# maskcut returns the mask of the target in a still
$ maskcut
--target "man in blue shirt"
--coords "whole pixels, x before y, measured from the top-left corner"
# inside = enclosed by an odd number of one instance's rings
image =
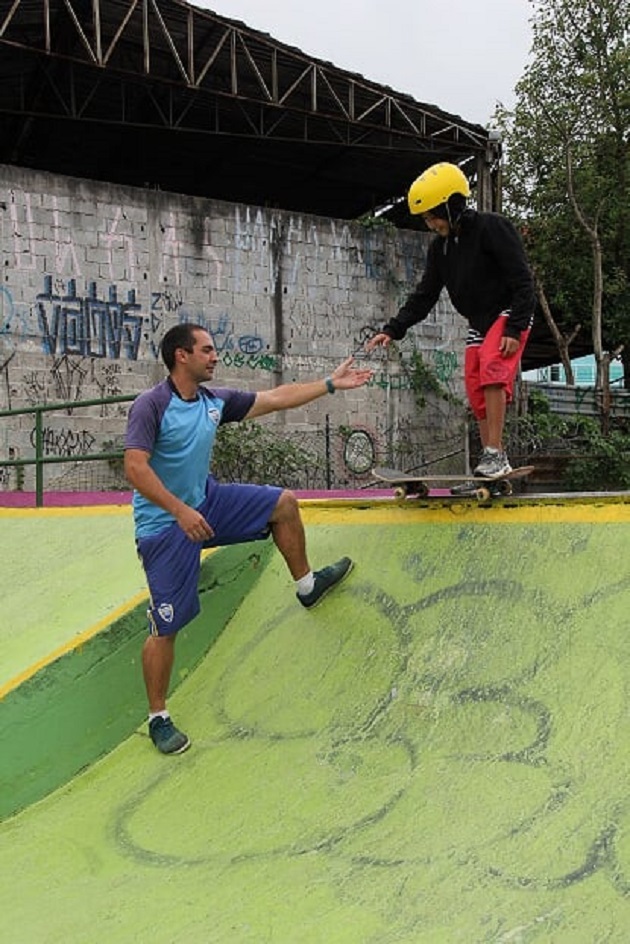
[[[216,433],[220,424],[252,419],[277,411],[302,406],[329,392],[360,387],[372,377],[372,370],[354,368],[350,356],[326,379],[305,383],[284,384],[270,390],[255,393],[201,385],[211,381],[218,358],[211,336],[201,326],[185,323],[168,330],[160,346],[169,377],[136,398],[130,410],[125,443],[125,473],[134,490],[133,506],[137,548],[147,577],[150,595],[149,634],[142,651],[143,671],[149,706],[149,732],[154,745],[164,753],[181,753],[189,747],[190,739],[175,727],[165,706],[173,664],[176,634],[199,613],[198,582],[201,548],[264,539],[271,534],[295,581],[297,598],[304,607],[311,608],[350,572],[352,561],[346,557],[314,573],[308,563],[304,530],[297,501],[292,492],[277,487],[217,482],[209,472]]]

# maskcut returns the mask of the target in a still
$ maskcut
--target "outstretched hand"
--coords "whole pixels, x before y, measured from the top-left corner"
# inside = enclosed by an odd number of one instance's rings
[[[366,342],[365,347],[366,351],[369,352],[379,345],[386,347],[388,346],[392,339],[388,334],[382,332],[376,334]]]
[[[354,367],[354,358],[352,354],[338,366],[331,375],[335,388],[342,390],[359,387],[367,383],[374,376],[374,370],[371,368],[362,368]]]

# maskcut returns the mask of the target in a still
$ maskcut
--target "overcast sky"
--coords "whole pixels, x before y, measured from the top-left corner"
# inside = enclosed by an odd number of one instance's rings
[[[329,61],[337,67],[362,74],[366,78],[476,123],[488,126],[497,101],[509,107],[514,104],[514,88],[529,58],[531,31],[529,21],[532,11],[529,0],[311,0],[191,0],[193,5],[206,8],[269,34],[281,42],[296,46],[309,55]]]

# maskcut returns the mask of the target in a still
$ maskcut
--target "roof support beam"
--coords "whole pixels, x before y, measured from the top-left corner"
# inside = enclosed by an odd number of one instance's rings
[[[389,129],[394,135],[439,138],[446,145],[465,146],[482,152],[486,148],[487,132],[481,128],[326,63],[309,58],[299,50],[273,41],[271,37],[205,10],[182,3],[157,0],[91,0],[92,14],[87,18],[75,0],[13,0],[0,26],[0,54],[3,44],[20,47],[36,55],[73,61],[87,77],[89,67],[109,70],[111,76],[150,77],[153,83],[163,82],[181,90],[195,89],[210,102],[219,94],[260,105],[275,103],[297,117],[307,113],[338,124],[361,125],[365,123]]]

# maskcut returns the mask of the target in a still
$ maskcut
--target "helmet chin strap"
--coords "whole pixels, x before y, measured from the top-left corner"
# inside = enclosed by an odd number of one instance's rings
[[[445,205],[447,213],[447,219],[450,229],[454,231],[457,226],[466,207],[465,198],[463,204],[455,216],[455,214],[451,206],[451,197],[450,197],[445,201]],[[459,196],[460,195],[455,194],[451,196]]]

